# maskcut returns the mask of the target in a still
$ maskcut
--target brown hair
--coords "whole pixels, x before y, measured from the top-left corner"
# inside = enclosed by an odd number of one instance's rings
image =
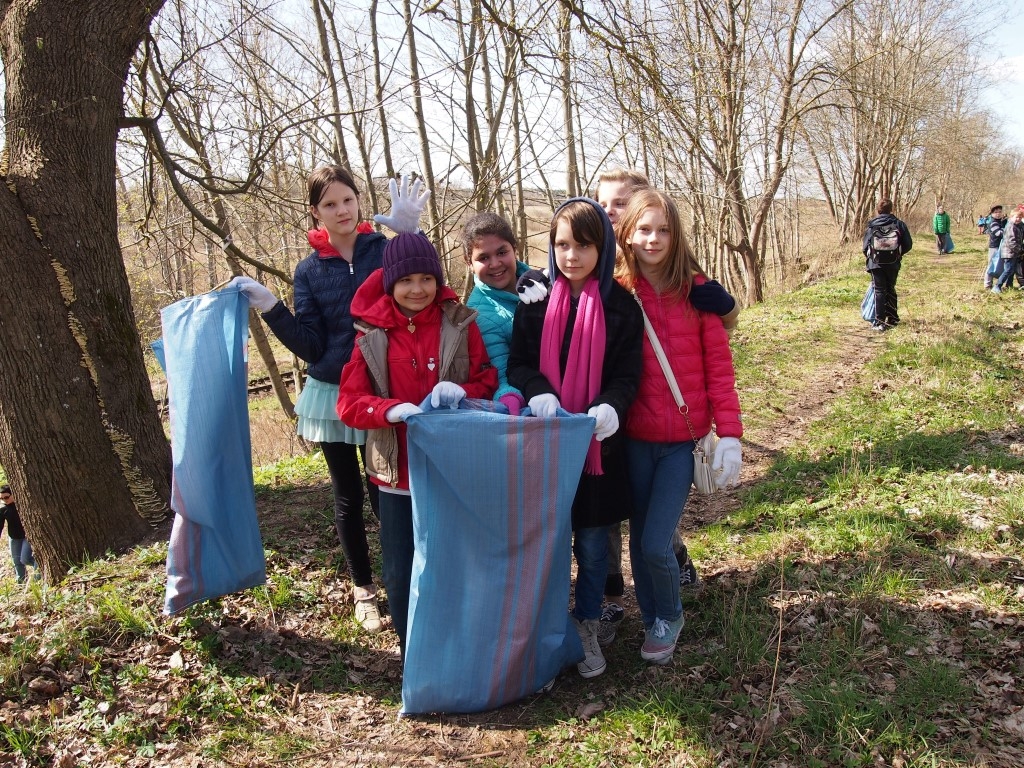
[[[558,222],[564,219],[569,223],[573,237],[577,242],[583,245],[595,245],[600,255],[604,247],[604,222],[594,206],[589,203],[578,200],[563,205],[555,214],[552,219],[549,232],[549,246],[554,246]]]
[[[635,192],[618,222],[617,235],[620,257],[616,267],[616,277],[629,291],[633,288],[640,272],[636,256],[630,243],[638,222],[648,208],[658,208],[663,212],[668,224],[670,240],[667,257],[657,269],[654,282],[657,290],[683,296],[688,293],[695,274],[704,274],[687,240],[676,204],[668,195],[659,190],[648,188]]]
[[[877,210],[878,215],[886,214],[891,214],[893,209],[893,201],[887,198],[881,200],[878,205]]]
[[[515,249],[517,245],[516,237],[510,224],[503,217],[491,212],[481,212],[470,218],[465,225],[460,236],[460,240],[464,253],[464,258],[467,264],[470,262],[474,245],[477,240],[488,235],[492,235],[507,242]]]
[[[598,175],[594,190],[593,199],[597,200],[597,191],[601,184],[605,182],[620,182],[627,183],[632,190],[640,189],[649,187],[650,183],[646,175],[637,170],[631,169],[611,169],[611,170],[603,172]]]
[[[332,183],[338,182],[352,189],[358,199],[360,192],[350,171],[339,165],[328,165],[311,172],[307,182],[309,207],[317,206]],[[320,223],[310,210],[310,218],[313,228],[318,228]],[[360,210],[357,218],[362,219]]]

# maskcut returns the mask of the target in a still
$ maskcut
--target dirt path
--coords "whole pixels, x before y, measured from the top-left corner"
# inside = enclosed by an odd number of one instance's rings
[[[883,337],[864,323],[849,330],[843,337],[843,342],[834,363],[817,368],[813,374],[793,396],[786,409],[775,408],[777,416],[769,425],[756,430],[748,430],[743,439],[743,464],[740,488],[710,498],[691,493],[681,525],[683,531],[694,531],[727,515],[739,507],[738,491],[757,483],[763,478],[779,454],[786,446],[800,443],[810,425],[824,414],[835,399],[843,395],[848,388],[859,383],[865,365],[877,354]]]

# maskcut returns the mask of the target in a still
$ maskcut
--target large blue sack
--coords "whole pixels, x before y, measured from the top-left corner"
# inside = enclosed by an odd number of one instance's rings
[[[486,711],[534,693],[566,667],[583,659],[582,645],[568,615],[571,559],[571,508],[594,427],[592,417],[567,415],[549,419],[518,417],[463,409],[441,409],[410,417],[406,422],[415,543],[402,695],[402,713]]]
[[[161,310],[163,340],[153,345],[167,376],[173,467],[171,506],[175,513],[168,550],[165,613],[174,614],[195,603],[266,583],[265,558],[256,515],[253,484],[247,394],[248,299],[236,289],[227,290],[184,299]]]
[[[871,323],[875,322],[875,295],[873,283],[870,283],[867,289],[861,305],[861,315],[864,320]]]

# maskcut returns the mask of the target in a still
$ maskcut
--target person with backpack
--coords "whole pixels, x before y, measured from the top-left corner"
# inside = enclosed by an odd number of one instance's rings
[[[896,283],[901,264],[902,256],[912,249],[913,243],[911,235],[906,225],[892,213],[893,202],[884,198],[877,207],[877,215],[869,221],[863,239],[862,250],[866,259],[866,270],[870,274],[875,296],[875,319],[871,327],[882,333],[900,322],[897,305]]]
[[[933,232],[936,237],[937,252],[940,255],[951,251],[952,249],[949,245],[950,221],[948,213],[945,212],[943,206],[940,202],[936,208],[936,212],[933,218]]]

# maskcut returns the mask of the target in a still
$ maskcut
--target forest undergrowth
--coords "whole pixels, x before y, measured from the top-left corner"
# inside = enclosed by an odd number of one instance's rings
[[[706,587],[684,599],[687,623],[671,666],[650,667],[638,657],[643,628],[631,602],[604,675],[587,681],[568,669],[551,693],[476,715],[398,718],[401,690],[396,636],[389,630],[372,638],[359,633],[351,615],[351,591],[334,532],[327,472],[318,453],[258,468],[256,494],[269,571],[267,586],[193,607],[177,617],[162,616],[167,527],[134,551],[77,568],[57,587],[15,585],[4,561],[0,590],[0,764],[35,766],[477,765],[482,766],[1018,766],[1024,763],[1024,401],[1024,291],[996,296],[982,290],[983,238],[961,235],[961,251],[940,257],[923,246],[906,257],[899,282],[901,325],[883,335],[870,329],[858,312],[867,277],[853,264],[848,272],[746,310],[732,339],[745,422],[743,484],[722,496],[691,500],[681,526]]]

